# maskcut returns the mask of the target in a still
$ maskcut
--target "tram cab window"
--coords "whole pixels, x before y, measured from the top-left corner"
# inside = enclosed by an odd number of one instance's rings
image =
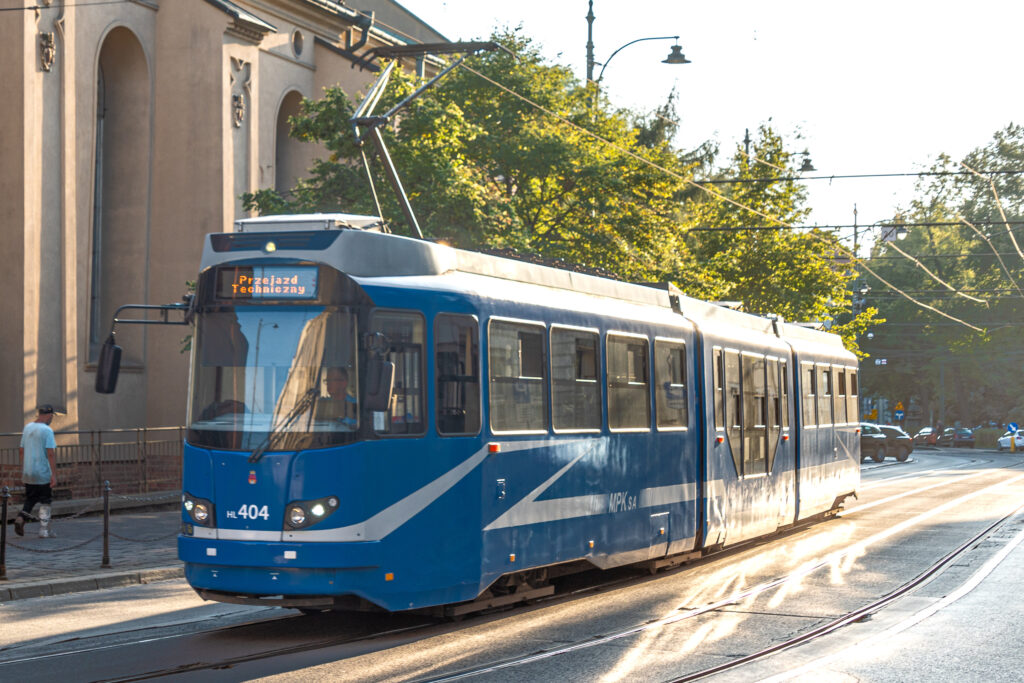
[[[272,450],[291,450],[339,445],[352,442],[357,436],[358,414],[355,403],[358,392],[355,315],[345,307],[249,304],[204,311],[197,317],[196,348],[188,440],[202,447],[230,449],[254,449],[273,435]],[[347,387],[338,389],[340,375],[345,375]]]
[[[803,427],[809,427],[817,425],[816,412],[817,393],[816,389],[817,383],[817,374],[813,363],[801,363],[802,399],[802,407]]]
[[[567,431],[578,430],[599,430],[601,426],[601,391],[598,374],[599,338],[598,332],[557,327],[551,327],[551,359],[552,421],[554,429]]]
[[[685,428],[688,424],[686,347],[683,341],[656,339],[654,349],[655,367],[657,427],[662,428]]]
[[[547,390],[545,332],[543,325],[491,319],[488,332],[489,398],[490,424],[493,432],[547,431]]]
[[[475,317],[466,315],[441,314],[436,317],[434,327],[437,428],[440,434],[476,434],[480,431],[481,421],[478,324]]]
[[[373,413],[373,430],[380,435],[395,435],[420,434],[425,431],[423,365],[425,337],[423,316],[416,312],[377,309],[372,313],[369,330],[372,339],[380,340],[381,349],[377,350],[383,360],[395,363],[394,385],[392,398],[389,410]]]
[[[621,335],[609,334],[607,338],[607,361],[608,402],[609,428],[614,429],[650,429],[650,414],[651,414],[648,359],[649,355],[649,343],[647,339]]]

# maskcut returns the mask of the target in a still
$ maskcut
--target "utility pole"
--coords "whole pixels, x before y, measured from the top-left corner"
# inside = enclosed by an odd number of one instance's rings
[[[593,82],[593,73],[595,64],[594,55],[594,46],[592,36],[592,29],[595,16],[593,13],[593,0],[589,0],[588,14],[586,17],[588,24],[587,61],[587,83]]]
[[[858,241],[858,232],[857,219],[858,213],[856,204],[854,204],[853,211],[853,228],[854,232],[853,249],[853,255],[855,259],[857,257]]]

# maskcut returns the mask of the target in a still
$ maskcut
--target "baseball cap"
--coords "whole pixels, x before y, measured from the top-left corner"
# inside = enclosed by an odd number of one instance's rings
[[[50,404],[43,404],[38,406],[38,413],[42,415],[43,414],[52,414],[55,412],[54,407]]]

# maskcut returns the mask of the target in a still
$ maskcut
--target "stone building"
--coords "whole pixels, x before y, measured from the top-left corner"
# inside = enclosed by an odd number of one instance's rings
[[[117,2],[72,2],[68,0],[14,1],[0,12],[0,233],[5,244],[0,286],[0,431],[19,431],[39,403],[52,403],[64,414],[54,425],[62,430],[174,425],[184,422],[188,356],[179,352],[185,328],[126,326],[117,330],[125,355],[117,393],[109,396],[94,393],[95,363],[116,307],[125,303],[179,302],[189,280],[195,280],[204,234],[228,230],[242,211],[239,194],[261,188],[289,189],[319,150],[287,137],[287,117],[297,112],[301,97],[316,98],[325,86],[340,85],[353,96],[368,86],[375,73],[357,66],[360,56],[374,46],[444,41],[443,37],[392,0],[361,0],[348,4],[327,0],[128,0]]]

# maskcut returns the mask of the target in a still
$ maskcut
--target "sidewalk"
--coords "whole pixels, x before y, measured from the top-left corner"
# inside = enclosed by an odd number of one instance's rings
[[[0,580],[0,603],[20,599],[144,583],[183,576],[182,566],[177,557],[176,537],[181,526],[178,492],[112,497],[109,531],[109,568],[101,567],[103,556],[103,499],[54,502],[52,525],[56,538],[38,539],[38,522],[27,523],[24,537],[16,536],[13,524],[7,525],[6,568],[7,581]],[[8,505],[8,519],[13,520],[21,506]]]

